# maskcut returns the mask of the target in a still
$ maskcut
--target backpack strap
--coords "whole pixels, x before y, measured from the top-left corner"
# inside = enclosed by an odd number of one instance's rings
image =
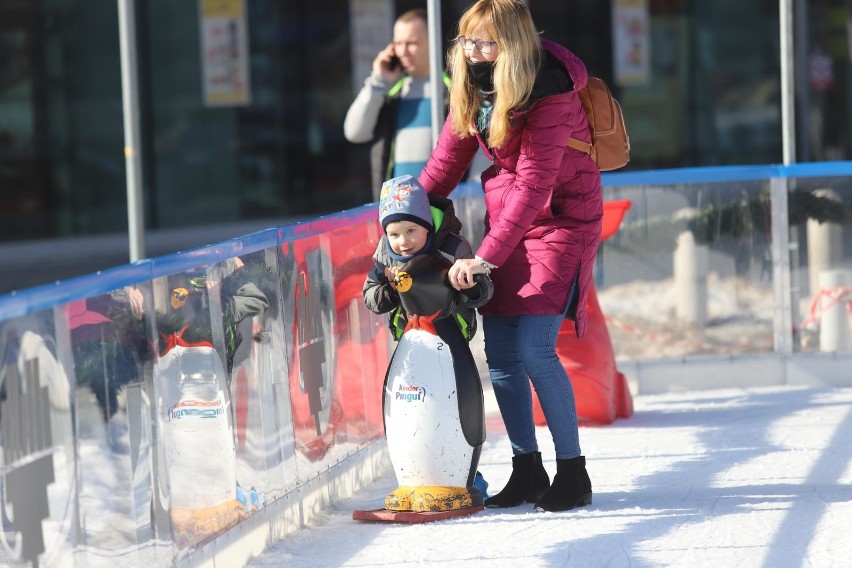
[[[390,87],[386,94],[389,97],[393,97],[397,95],[401,90],[403,86],[406,77],[402,76],[394,85]],[[442,81],[447,89],[449,89],[451,84],[450,79],[448,74],[444,71],[442,74]]]
[[[566,145],[571,148],[579,151],[583,153],[591,156],[593,147],[591,143],[585,142],[575,138],[571,137],[568,141]]]
[[[390,98],[396,96],[401,90],[403,86],[406,77],[402,76],[394,85],[390,87],[386,94]]]
[[[465,340],[469,342],[473,338],[472,333],[475,333],[475,326],[472,327],[465,319],[461,314],[457,313],[455,314],[456,322]]]
[[[398,342],[404,333],[404,329],[407,323],[407,317],[401,305],[394,308],[389,317],[389,326],[394,340]]]

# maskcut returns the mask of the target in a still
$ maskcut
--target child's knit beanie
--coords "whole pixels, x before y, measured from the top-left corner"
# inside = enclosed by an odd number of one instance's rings
[[[413,176],[403,175],[391,179],[384,182],[380,193],[379,212],[379,218],[383,231],[392,222],[406,220],[416,223],[429,230],[433,230],[433,221],[427,192]]]

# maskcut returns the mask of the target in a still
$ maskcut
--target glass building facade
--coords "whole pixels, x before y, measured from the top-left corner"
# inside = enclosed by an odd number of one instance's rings
[[[135,17],[138,53],[145,227],[150,231],[268,219],[270,227],[291,219],[350,208],[371,200],[368,147],[348,143],[341,132],[344,115],[364,77],[357,67],[359,36],[382,46],[388,40],[393,15],[426,2],[382,0],[199,0],[195,1],[137,0]],[[782,161],[778,1],[594,0],[528,0],[542,35],[563,43],[585,60],[591,73],[607,80],[622,104],[633,144],[630,170],[707,165],[775,163]],[[125,233],[128,228],[117,3],[76,0],[0,0],[0,246],[22,241]],[[848,160],[852,154],[849,123],[850,9],[848,0],[795,1],[797,155],[799,161]],[[447,40],[468,0],[442,1],[443,34]],[[387,14],[387,21],[356,22],[362,13]],[[227,54],[230,67],[216,60],[217,52]],[[217,28],[223,14],[230,25]]]

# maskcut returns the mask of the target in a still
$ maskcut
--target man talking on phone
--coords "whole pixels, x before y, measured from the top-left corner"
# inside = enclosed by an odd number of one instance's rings
[[[348,110],[344,122],[344,134],[347,140],[354,143],[371,143],[371,161],[373,200],[378,202],[378,194],[384,180],[407,174],[417,178],[429,157],[432,149],[430,84],[429,67],[429,44],[426,9],[414,9],[405,12],[396,19],[393,29],[393,41],[377,55],[373,62],[371,73]],[[446,87],[450,82],[445,72],[443,78]]]

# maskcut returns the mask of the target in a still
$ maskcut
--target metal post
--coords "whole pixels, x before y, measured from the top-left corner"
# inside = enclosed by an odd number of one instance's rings
[[[798,255],[798,245],[794,234],[790,233],[788,214],[788,195],[790,180],[786,176],[782,178],[771,178],[770,183],[773,271],[774,294],[776,303],[774,323],[775,352],[786,359],[792,354],[794,348],[792,335],[794,323],[797,319],[798,287],[794,282],[791,269],[799,263],[791,264],[791,254]],[[779,0],[782,138],[783,162],[785,166],[796,163],[795,69],[793,22],[794,18],[793,0]]]
[[[789,165],[796,162],[795,117],[795,90],[793,38],[793,7],[792,0],[779,0],[780,42],[782,133],[783,161],[784,165]]]
[[[436,143],[444,122],[444,86],[442,78],[443,64],[443,43],[441,29],[441,0],[429,0],[427,4],[430,68],[430,83],[432,136],[433,148]]]
[[[773,294],[775,299],[774,318],[774,345],[775,353],[785,358],[789,357],[793,351],[792,333],[794,324],[793,313],[789,231],[787,189],[787,178],[773,177],[770,181],[770,194],[771,226],[772,236],[771,245],[773,272]]]
[[[138,80],[135,25],[135,0],[117,0],[118,7],[122,89],[123,122],[124,130],[124,150],[126,169],[129,252],[130,261],[134,262],[143,259],[145,254],[144,237],[144,224],[142,191],[141,144],[138,96]]]

